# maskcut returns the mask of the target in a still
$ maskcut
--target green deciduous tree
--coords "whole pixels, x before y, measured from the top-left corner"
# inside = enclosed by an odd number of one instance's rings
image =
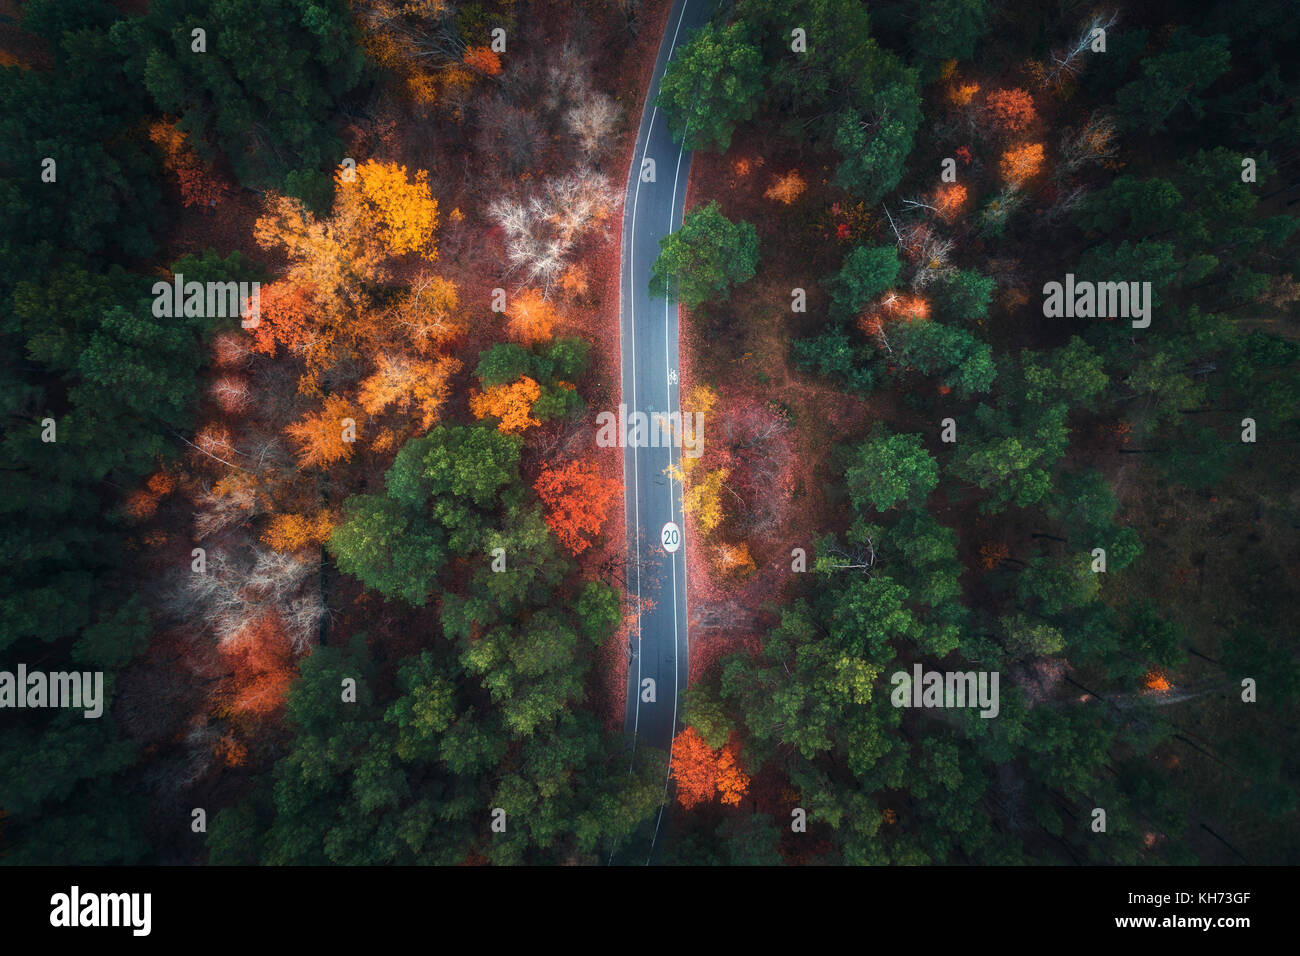
[[[485,553],[502,493],[510,487],[518,497],[519,437],[481,426],[443,426],[405,444],[385,476],[384,494],[354,496],[345,504],[343,521],[334,529],[327,545],[342,569],[385,596],[400,598],[412,604],[423,605],[448,557]]]
[[[872,300],[894,284],[902,267],[895,248],[890,246],[864,247],[854,248],[846,257],[840,270],[831,283],[832,313],[840,319],[851,318]]]
[[[744,28],[739,24],[717,27],[711,23],[695,32],[670,62],[661,81],[657,105],[664,111],[674,135],[688,149],[714,149],[725,151],[730,143],[735,126],[751,117],[756,109],[762,88],[763,64],[758,50],[746,41]]]
[[[748,222],[733,223],[720,213],[716,201],[687,212],[681,227],[661,240],[661,250],[653,266],[650,287],[651,295],[668,296],[671,287],[684,305],[692,309],[708,301],[727,301],[733,286],[753,277],[758,259],[758,241],[756,229]]]
[[[919,507],[938,483],[938,468],[934,459],[925,448],[919,435],[897,435],[879,425],[869,440],[857,448],[845,476],[851,499],[858,511],[864,511],[869,507],[878,511],[884,511],[901,504],[908,507]]]

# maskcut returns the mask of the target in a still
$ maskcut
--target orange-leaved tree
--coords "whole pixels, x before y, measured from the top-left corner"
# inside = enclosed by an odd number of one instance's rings
[[[337,514],[328,510],[323,510],[315,515],[306,515],[291,513],[274,514],[261,537],[264,542],[277,551],[292,552],[306,547],[323,543],[328,537],[339,519]]]
[[[499,419],[498,430],[507,433],[518,433],[531,426],[538,426],[542,423],[531,415],[532,404],[541,396],[541,388],[535,380],[526,375],[514,383],[490,387],[485,392],[471,394],[470,409],[476,418],[495,417]]]
[[[688,808],[711,799],[717,791],[717,764],[714,752],[693,728],[688,726],[675,737],[672,747],[672,773],[677,789],[677,800],[683,807]]]
[[[742,577],[755,571],[756,565],[746,542],[736,545],[725,543],[719,545],[712,553],[713,563],[721,574]]]
[[[718,756],[717,789],[722,805],[737,805],[749,789],[750,779],[740,766],[738,758],[738,748],[734,739],[725,744]]]
[[[148,136],[163,154],[164,166],[176,175],[184,206],[215,207],[233,191],[231,186],[217,176],[192,147],[186,135],[173,123],[158,121],[151,125]]]
[[[968,105],[981,88],[979,83],[955,83],[948,89],[948,98],[953,105],[960,108]]]
[[[575,459],[562,467],[543,469],[534,486],[545,507],[545,520],[563,546],[576,555],[587,549],[601,530],[609,508],[620,487],[620,481],[601,476],[593,464]]]
[[[462,61],[466,66],[475,71],[490,76],[497,76],[501,71],[500,55],[488,46],[476,46],[467,48],[463,57]]]
[[[891,326],[898,322],[909,323],[913,321],[928,319],[930,312],[929,302],[920,296],[900,293],[894,290],[887,290],[878,301],[868,306],[857,319],[857,325],[866,335],[874,340],[881,349],[892,355]]]
[[[916,320],[928,319],[930,312],[929,302],[921,296],[889,292],[883,296],[880,305],[885,314],[892,318],[908,322]]]
[[[797,170],[792,170],[784,176],[776,178],[764,194],[765,198],[788,205],[792,205],[806,189],[806,182]]]
[[[590,279],[587,268],[580,263],[575,262],[566,266],[559,279],[559,287],[562,293],[571,301],[580,301],[588,294],[590,286]]]
[[[1003,177],[1010,185],[1020,186],[1038,174],[1044,161],[1044,150],[1041,143],[1027,143],[1005,150],[1000,161],[1000,170]]]
[[[392,404],[402,411],[413,410],[418,413],[421,430],[428,430],[438,421],[439,414],[451,392],[451,379],[462,367],[460,360],[450,356],[441,356],[433,360],[412,358],[408,356],[382,354],[378,356],[376,371],[360,383],[358,401],[364,411],[372,415],[380,414]]]
[[[966,206],[968,195],[967,187],[956,182],[938,187],[936,191],[933,204],[940,218],[948,222],[954,221],[962,212]]]
[[[541,291],[530,288],[517,293],[507,304],[506,313],[512,334],[526,344],[533,344],[549,340],[552,336],[553,327],[557,319],[557,314],[554,305],[545,299]]]
[[[286,427],[285,432],[298,445],[297,454],[300,467],[307,468],[325,466],[337,461],[350,459],[356,437],[358,413],[346,399],[337,395],[325,397],[321,411],[307,414],[303,419]]]
[[[1010,553],[1008,548],[1005,544],[1000,542],[987,541],[981,544],[979,551],[979,565],[986,570],[991,570],[995,568],[1008,558]]]
[[[266,610],[228,639],[222,646],[222,653],[233,672],[222,681],[216,696],[232,714],[269,715],[280,707],[296,674],[295,659],[291,639],[279,614],[273,610]]]
[[[1008,132],[1018,132],[1023,130],[1033,122],[1037,115],[1031,94],[1019,88],[993,90],[988,96],[986,102],[987,111],[991,122],[997,129]]]
[[[333,336],[333,331],[322,327],[319,319],[320,308],[313,301],[309,290],[288,281],[278,281],[263,285],[259,295],[260,303],[257,324],[250,329],[252,350],[273,356],[280,345],[298,356],[320,358],[319,353],[326,351]]]
[[[694,729],[688,726],[673,740],[671,773],[677,785],[677,800],[684,807],[689,808],[718,796],[723,804],[737,805],[749,788],[750,779],[740,766],[738,760],[738,747],[733,737],[720,751],[714,751]]]

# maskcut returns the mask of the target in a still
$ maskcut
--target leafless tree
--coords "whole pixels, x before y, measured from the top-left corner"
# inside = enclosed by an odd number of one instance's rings
[[[1060,160],[1056,165],[1054,173],[1057,178],[1063,178],[1090,163],[1103,163],[1118,154],[1117,129],[1114,119],[1105,113],[1097,112],[1090,115],[1082,128],[1066,128],[1061,139]]]
[[[1054,201],[1044,212],[1038,221],[1039,226],[1055,226],[1060,224],[1070,212],[1078,207],[1089,192],[1087,188],[1081,185],[1067,185],[1058,189]]]
[[[213,380],[208,391],[222,410],[231,413],[241,412],[246,409],[250,401],[250,396],[247,380],[241,376],[233,375],[223,375]]]
[[[548,180],[540,193],[523,201],[510,197],[499,197],[489,205],[488,214],[506,233],[506,252],[511,272],[520,273],[522,284],[538,286],[548,295],[565,267],[574,245],[583,234],[598,228],[608,221],[620,201],[618,193],[605,178],[588,166],[565,175]]]
[[[223,368],[230,368],[242,366],[248,364],[252,358],[252,352],[249,343],[249,337],[244,334],[238,334],[232,331],[225,331],[220,333],[214,338],[212,346],[214,365]]]
[[[516,176],[537,163],[540,158],[546,137],[535,112],[512,104],[503,96],[498,95],[486,100],[477,112],[478,133],[475,142],[480,154],[501,157],[507,175]]]
[[[544,80],[540,104],[548,113],[559,114],[569,105],[585,98],[591,94],[590,73],[587,61],[573,42],[565,42],[552,56],[544,70]]]
[[[203,541],[222,531],[245,523],[261,511],[259,500],[252,482],[231,483],[224,484],[219,493],[210,486],[206,486],[200,490],[196,497],[197,510],[194,517],[195,540]]]
[[[274,610],[285,623],[295,648],[300,650],[310,643],[326,611],[319,590],[319,558],[279,552],[256,545],[240,549],[217,547],[210,550],[204,573],[185,570],[171,575],[164,588],[163,608],[198,632],[211,633],[218,644],[224,644],[267,611]]]
[[[905,237],[908,244],[917,250],[918,264],[911,283],[913,289],[922,290],[941,278],[955,271],[949,260],[954,244],[953,240],[942,236],[927,227],[912,229]]]
[[[356,0],[351,5],[367,33],[389,36],[403,53],[432,68],[443,69],[460,64],[468,47],[457,30],[453,17],[456,8],[442,0]]]
[[[827,566],[834,570],[846,570],[855,571],[867,575],[874,569],[877,558],[873,542],[868,538],[864,545],[857,545],[849,549],[843,548],[837,545],[830,548],[828,552],[829,561]]]
[[[1070,46],[1053,52],[1051,57],[1053,66],[1047,73],[1045,79],[1047,83],[1055,83],[1065,75],[1076,75],[1082,66],[1082,57],[1089,50],[1097,30],[1109,31],[1118,21],[1118,11],[1104,11],[1093,15],[1074,43]]]
[[[574,137],[587,160],[594,161],[606,150],[621,112],[614,100],[606,94],[598,92],[590,92],[567,110],[564,115],[565,126]]]

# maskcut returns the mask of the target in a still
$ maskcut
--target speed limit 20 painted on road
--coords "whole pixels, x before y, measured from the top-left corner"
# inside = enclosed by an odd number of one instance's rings
[[[682,539],[681,529],[675,522],[670,521],[665,523],[661,531],[661,543],[665,551],[670,554],[675,552],[680,548]]]

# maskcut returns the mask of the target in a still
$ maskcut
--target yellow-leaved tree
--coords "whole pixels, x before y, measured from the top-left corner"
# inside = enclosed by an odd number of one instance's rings
[[[460,337],[464,332],[463,326],[453,318],[459,307],[458,293],[455,284],[449,280],[425,272],[413,280],[409,291],[399,299],[393,310],[393,323],[401,329],[413,346],[422,352],[442,348]]]
[[[319,220],[299,199],[269,192],[265,202],[265,213],[255,222],[254,235],[261,248],[283,249],[289,261],[284,277],[293,286],[309,290],[323,316],[320,325],[331,325],[329,316],[340,316],[341,323],[369,306],[366,284],[385,279],[380,250],[370,236],[371,226],[357,205],[336,204],[335,214]]]
[[[681,460],[684,472],[687,476],[700,462],[703,450],[704,424],[713,414],[719,400],[717,392],[708,386],[700,384],[693,387],[682,402],[683,419],[682,424],[683,433],[680,448],[698,448],[699,453],[692,455],[684,455]]]
[[[374,226],[376,234],[391,255],[416,253],[430,262],[438,257],[434,233],[439,219],[438,202],[431,194],[426,170],[417,170],[410,180],[406,167],[392,163],[383,163],[371,159],[356,167],[354,175],[341,168],[336,174],[337,191],[336,216],[343,209],[354,207],[361,209]]]
[[[725,482],[730,473],[729,469],[722,467],[709,472],[701,478],[691,481],[683,496],[683,510],[694,518],[699,529],[704,534],[708,534],[718,527],[724,517],[721,497]]]

